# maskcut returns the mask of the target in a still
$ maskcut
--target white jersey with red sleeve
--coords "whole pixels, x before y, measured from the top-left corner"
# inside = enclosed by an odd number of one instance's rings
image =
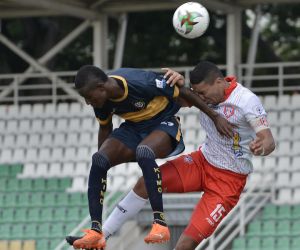
[[[249,148],[249,143],[256,137],[256,133],[263,129],[268,128],[267,115],[263,107],[259,98],[252,92],[240,84],[236,83],[234,78],[226,78],[227,81],[232,80],[236,86],[224,102],[212,107],[215,111],[227,119],[227,120],[238,127],[234,129],[234,137],[229,139],[220,135],[216,129],[212,120],[208,116],[201,112],[200,121],[201,125],[206,132],[206,138],[200,149],[208,162],[216,167],[242,174],[248,174],[253,171],[252,160],[252,154]]]

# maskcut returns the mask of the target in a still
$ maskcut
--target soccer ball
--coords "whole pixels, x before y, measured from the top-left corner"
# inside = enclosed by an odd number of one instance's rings
[[[202,35],[207,30],[209,23],[210,17],[209,19],[209,14],[206,8],[200,4],[195,2],[187,2],[178,7],[175,12],[173,16],[173,25],[177,33],[184,37],[189,39],[193,39]]]

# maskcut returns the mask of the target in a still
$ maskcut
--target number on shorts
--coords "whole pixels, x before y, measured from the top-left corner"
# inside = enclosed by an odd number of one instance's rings
[[[223,208],[222,204],[218,204],[215,209],[210,215],[215,222],[218,222],[219,221],[223,214],[222,213],[226,211],[224,207]]]

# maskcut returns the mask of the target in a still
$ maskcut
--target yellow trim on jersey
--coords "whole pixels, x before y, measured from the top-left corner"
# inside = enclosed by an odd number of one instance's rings
[[[177,117],[174,118],[177,120],[178,124],[178,131],[176,135],[176,140],[179,141],[180,141],[180,139],[182,134],[181,133],[181,128],[180,119]]]
[[[124,95],[122,97],[115,99],[110,99],[111,101],[116,102],[120,102],[127,98],[128,94],[128,85],[126,79],[120,76],[114,75],[110,75],[109,77],[115,78],[121,80],[124,86]]]
[[[100,125],[107,125],[112,119],[112,115],[114,114],[110,114],[108,118],[104,120],[99,119],[101,118],[96,117],[96,118],[98,121]]]
[[[179,96],[179,89],[175,84],[174,89],[173,99],[174,98],[175,98]]]
[[[134,122],[138,122],[149,119],[153,117],[165,109],[169,102],[168,98],[167,98],[163,96],[158,96],[153,99],[153,100],[149,102],[146,108],[136,112],[131,112],[122,114],[118,114],[118,116],[122,117],[123,119],[128,120]]]

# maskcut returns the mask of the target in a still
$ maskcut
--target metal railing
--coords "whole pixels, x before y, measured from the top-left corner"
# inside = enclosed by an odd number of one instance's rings
[[[70,101],[74,100],[83,101],[79,96],[74,93],[73,89],[74,85],[73,83],[76,72],[72,71],[65,72],[34,73],[14,74],[0,74],[0,103],[19,104],[25,102],[51,102],[55,103],[61,101]],[[246,64],[241,64],[237,66],[238,80],[241,83],[249,84],[249,87],[255,92],[259,94],[266,94],[268,93],[280,95],[286,92],[291,93],[295,91],[300,91],[300,62],[283,62],[279,63],[258,63],[253,66],[253,76],[246,76],[246,70],[251,66]],[[183,74],[188,84],[189,80],[189,73],[194,68],[190,65],[185,67],[171,67],[175,70]],[[226,74],[226,65],[218,65],[224,72]],[[151,68],[150,70],[161,72],[161,68]]]

